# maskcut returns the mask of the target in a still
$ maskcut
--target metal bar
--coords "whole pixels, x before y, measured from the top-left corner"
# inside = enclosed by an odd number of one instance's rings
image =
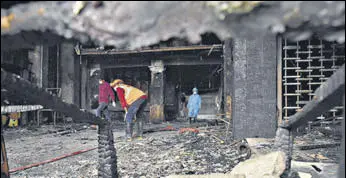
[[[300,96],[302,94],[298,93],[284,93],[284,96]]]
[[[279,126],[282,122],[283,117],[282,110],[282,96],[281,96],[283,88],[282,90],[282,70],[282,37],[280,36],[278,36],[277,41],[277,126]]]
[[[284,95],[285,99],[285,101],[284,108],[283,108],[285,112],[284,118],[288,117],[288,110],[285,108],[288,107],[287,95]],[[284,53],[284,59],[283,57],[284,63],[284,67],[288,66],[287,65],[287,60],[290,60],[287,57],[288,53],[287,55],[287,51],[285,48]],[[284,93],[287,94],[288,92],[287,93],[288,89],[286,84],[284,87]],[[284,76],[287,76],[287,70],[284,70]],[[285,39],[284,42],[285,42],[285,46],[287,46],[287,39]],[[286,80],[285,81],[286,83]]]
[[[344,118],[342,121],[342,147],[340,151],[340,158],[341,156],[340,160],[338,174],[339,178],[341,178],[345,177],[345,120]],[[345,95],[343,95],[343,117],[345,118]]]
[[[284,83],[284,85],[301,85],[301,83]]]
[[[282,69],[287,70],[291,70],[302,69],[299,67],[285,67]]]
[[[286,50],[292,50],[292,49],[296,50],[297,48],[297,46],[284,46],[283,49]],[[298,48],[300,49],[299,46]],[[281,48],[280,47],[280,49],[281,49]]]
[[[283,76],[283,78],[286,78],[284,79],[289,78],[300,78],[302,76]]]
[[[319,69],[320,71],[325,72],[332,71],[333,72],[337,70],[338,69]]]
[[[302,107],[296,106],[286,106],[288,107],[284,107],[284,109],[300,109]]]
[[[312,59],[298,59],[300,60],[296,60],[296,62],[312,62]]]
[[[307,54],[312,53],[312,51],[297,51],[298,54]]]
[[[322,74],[320,75],[309,75],[306,77],[317,78],[324,77],[324,75]]]
[[[325,67],[323,66],[324,67],[319,66],[308,66],[307,69],[323,69]]]
[[[314,91],[310,90],[297,90],[294,92],[299,93],[310,93]]]
[[[306,58],[308,59],[320,59],[325,57],[323,56],[312,56],[310,57]]]
[[[297,69],[296,72],[312,72],[314,70],[306,69]]]
[[[313,80],[313,78],[296,78],[297,81],[308,81]],[[310,75],[306,76],[309,77],[309,76]]]
[[[328,59],[322,58],[318,60],[320,61],[324,61],[328,62],[329,61],[334,61],[338,59],[331,58],[333,59]],[[321,57],[322,57],[322,56],[321,55]]]
[[[324,48],[324,45],[308,45],[307,48],[311,49],[315,49]]]
[[[336,103],[340,103],[344,94],[345,84],[345,77],[344,79],[345,71],[345,64],[335,73],[322,85],[316,90],[315,95],[312,101],[305,105],[302,109],[302,111],[295,114],[285,123],[281,126],[291,129],[294,129],[309,121],[313,120],[317,117],[330,109],[335,106]]]
[[[299,60],[301,58],[293,57],[284,57],[283,60]],[[287,52],[287,51],[286,50],[286,52]]]

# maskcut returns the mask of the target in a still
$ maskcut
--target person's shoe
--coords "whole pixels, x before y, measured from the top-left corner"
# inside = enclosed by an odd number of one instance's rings
[[[126,140],[127,142],[131,142],[132,140],[132,138],[127,138]]]
[[[144,137],[141,136],[137,137],[137,140],[143,140],[143,138]]]

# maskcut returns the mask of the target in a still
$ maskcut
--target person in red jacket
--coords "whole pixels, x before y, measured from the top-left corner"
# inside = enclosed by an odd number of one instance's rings
[[[99,105],[97,109],[96,110],[96,115],[97,117],[101,117],[101,112],[103,112],[107,120],[110,121],[110,114],[108,110],[109,97],[111,97],[112,101],[112,104],[115,108],[115,98],[114,93],[112,89],[109,84],[105,80],[101,79],[99,81]]]

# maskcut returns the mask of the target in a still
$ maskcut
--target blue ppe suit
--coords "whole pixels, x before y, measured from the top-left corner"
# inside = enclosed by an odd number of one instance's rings
[[[201,107],[201,97],[197,94],[192,94],[189,98],[187,107],[189,111],[188,116],[189,114],[189,118],[190,117],[196,118],[198,114]]]

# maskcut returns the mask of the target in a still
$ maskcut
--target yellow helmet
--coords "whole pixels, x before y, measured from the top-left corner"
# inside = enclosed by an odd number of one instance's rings
[[[112,87],[113,87],[118,84],[121,83],[123,83],[123,80],[119,79],[115,79],[110,85]]]

